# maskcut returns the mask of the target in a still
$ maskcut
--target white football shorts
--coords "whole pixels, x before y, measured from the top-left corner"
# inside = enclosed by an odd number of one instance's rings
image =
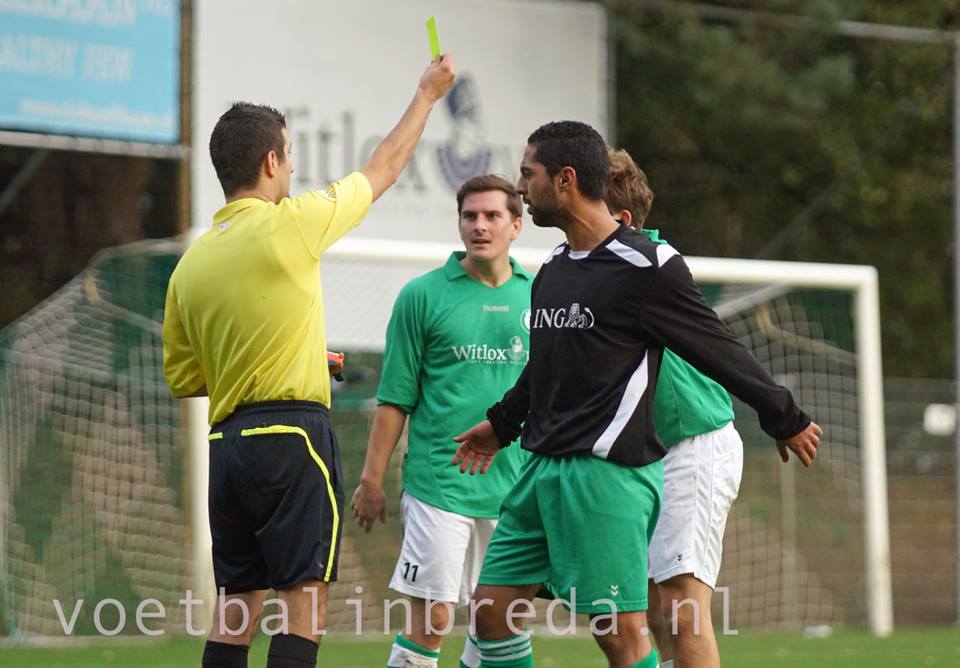
[[[727,517],[740,488],[743,465],[743,447],[741,439],[732,422],[719,429],[683,440],[669,449],[664,461],[664,484],[660,515],[649,548],[649,578],[659,583],[681,574],[690,574],[711,587],[715,587],[720,568],[724,533]]]
[[[404,492],[401,498],[401,518],[405,529],[399,558],[389,586],[392,590],[415,597],[435,601],[466,605],[476,587],[487,546],[497,523],[497,519],[473,518],[440,509]]]

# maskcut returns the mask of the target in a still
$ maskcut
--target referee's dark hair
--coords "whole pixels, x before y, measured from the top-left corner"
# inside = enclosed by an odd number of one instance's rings
[[[241,189],[255,186],[259,179],[261,166],[265,157],[273,149],[280,163],[285,161],[284,140],[282,130],[286,127],[284,115],[272,107],[244,102],[236,102],[219,119],[211,135],[209,147],[212,162],[225,195],[229,197]]]
[[[502,191],[506,196],[507,209],[514,218],[522,217],[522,201],[514,185],[499,175],[482,175],[473,177],[462,184],[457,193],[458,215],[462,213],[463,202],[468,195],[481,192]]]
[[[545,124],[533,132],[528,139],[528,144],[536,148],[535,159],[543,165],[551,178],[564,167],[569,166],[576,172],[580,193],[587,199],[602,200],[610,166],[607,146],[601,135],[590,125],[575,121],[559,121]]]

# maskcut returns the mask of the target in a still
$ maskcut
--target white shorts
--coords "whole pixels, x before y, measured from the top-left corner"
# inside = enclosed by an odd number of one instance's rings
[[[422,599],[466,605],[476,587],[487,546],[497,523],[496,519],[474,518],[443,510],[422,501],[404,491],[401,500],[401,516],[404,527],[403,541],[399,558],[389,587],[398,592]]]
[[[721,562],[724,529],[729,511],[740,487],[743,465],[743,447],[741,439],[732,422],[719,429],[684,440],[670,448],[664,460],[664,484],[660,515],[649,548],[649,578],[658,583],[681,574],[690,574],[711,587],[715,587]]]

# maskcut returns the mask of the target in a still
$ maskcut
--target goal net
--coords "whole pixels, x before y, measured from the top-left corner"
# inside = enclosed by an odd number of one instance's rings
[[[184,595],[191,555],[183,550],[190,538],[186,512],[185,463],[179,406],[166,390],[161,372],[162,350],[160,329],[166,284],[181,251],[181,244],[159,241],[111,250],[94,259],[89,269],[2,332],[0,339],[0,626],[6,636],[65,636],[54,601],[58,602],[68,623],[78,602],[83,601],[71,629],[73,636],[94,635],[117,628],[123,606],[128,634],[138,632],[132,618],[141,600],[156,599],[166,608],[166,621],[150,627],[182,627],[183,610],[176,604]],[[109,600],[95,616],[95,605]]]
[[[204,626],[213,590],[205,512],[206,430],[203,399],[180,403],[170,397],[162,380],[160,326],[166,282],[183,247],[167,241],[120,248],[99,258],[88,271],[2,333],[0,353],[0,634],[63,636],[62,622],[52,601],[59,599],[68,621],[76,600],[85,599],[73,633],[94,634],[118,626],[117,606],[104,607],[96,618],[93,605],[112,598],[126,611],[125,633],[139,633],[131,619],[144,599],[161,601],[166,617],[150,626],[184,632],[186,589],[208,601],[208,609],[194,611],[194,627]],[[772,440],[760,431],[753,411],[737,403],[737,424],[745,443],[743,483],[729,519],[714,618],[717,630],[853,625],[888,633],[892,623],[875,272],[865,267],[686,258],[705,293],[732,331],[821,424],[827,435],[814,468],[781,464]],[[374,410],[386,326],[396,294],[407,281],[442,264],[452,249],[441,245],[346,238],[324,255],[323,274],[330,349],[347,352],[346,382],[334,384],[333,420],[341,446],[348,502],[360,473]],[[329,592],[328,626],[331,632],[383,632],[385,601],[400,598],[386,589],[402,539],[398,516],[402,443],[387,479],[390,520],[365,535],[345,509],[339,580]],[[535,271],[546,252],[515,249],[514,256]],[[396,630],[403,612],[390,613]]]

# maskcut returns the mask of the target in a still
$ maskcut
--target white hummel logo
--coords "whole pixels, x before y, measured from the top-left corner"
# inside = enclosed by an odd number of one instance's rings
[[[617,584],[612,584],[610,588],[612,597],[613,596],[618,596],[619,592],[619,585]]]

